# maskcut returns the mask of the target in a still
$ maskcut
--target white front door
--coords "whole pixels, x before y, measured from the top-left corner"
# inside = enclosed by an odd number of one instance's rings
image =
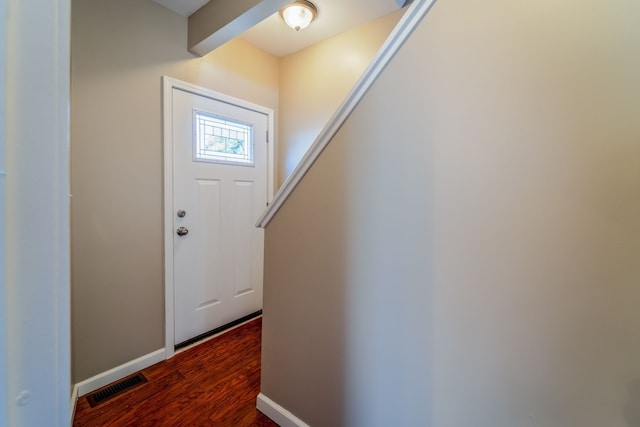
[[[172,206],[173,230],[174,344],[178,344],[260,310],[262,306],[263,245],[263,230],[255,228],[255,222],[267,205],[267,136],[269,118],[266,114],[223,100],[172,87],[172,114],[173,197]]]

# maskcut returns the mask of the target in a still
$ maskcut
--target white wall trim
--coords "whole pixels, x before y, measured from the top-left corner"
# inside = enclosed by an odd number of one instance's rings
[[[70,315],[69,145],[70,65],[70,0],[0,0],[0,116],[0,164],[4,173],[0,180],[0,239],[2,243],[0,267],[1,340],[0,373],[0,426],[68,426],[70,417],[69,401],[71,392]]]
[[[8,289],[6,281],[6,231],[7,225],[5,212],[6,186],[5,156],[7,132],[6,126],[7,102],[6,90],[8,82],[7,77],[7,55],[8,25],[7,12],[8,6],[6,1],[0,1],[0,271],[4,272],[0,276],[0,378],[8,378],[9,368],[7,357],[8,350],[11,345],[7,337],[8,319]],[[8,405],[9,401],[9,385],[7,380],[0,381],[0,425],[9,425]]]
[[[173,279],[174,275],[173,256],[173,214],[172,210],[173,190],[173,153],[170,135],[172,135],[172,90],[174,82],[172,78],[163,75],[162,81],[163,87],[162,100],[163,98],[163,141],[164,151],[163,155],[164,163],[163,173],[164,209],[164,250],[165,314],[165,356],[167,359],[173,357],[175,352],[174,343],[174,292]]]
[[[309,425],[304,422],[287,410],[260,392],[257,398],[257,402],[256,406],[258,410],[267,416],[281,427],[309,427]]]
[[[70,427],[73,427],[73,423],[74,419],[78,396],[78,386],[76,383],[73,387],[70,400],[70,424],[69,422]]]
[[[165,286],[165,358],[171,358],[175,355],[174,344],[175,331],[174,326],[174,286],[173,279],[174,275],[173,260],[173,209],[172,205],[173,197],[173,142],[171,136],[173,132],[172,125],[172,92],[174,88],[258,112],[266,115],[268,119],[268,128],[269,138],[267,152],[267,200],[269,204],[273,198],[275,178],[274,110],[237,98],[169,77],[162,76],[163,128],[164,164],[164,264],[165,272],[164,276]]]
[[[356,107],[398,51],[429,11],[436,0],[416,0],[405,13],[370,64],[343,103],[329,120],[327,124],[305,154],[297,166],[280,188],[272,201],[256,223],[256,227],[266,227],[277,212],[285,202]]]
[[[91,392],[148,367],[157,363],[162,362],[165,358],[165,349],[160,349],[153,352],[133,360],[80,382],[75,385],[74,389],[76,393],[77,397],[81,397]]]

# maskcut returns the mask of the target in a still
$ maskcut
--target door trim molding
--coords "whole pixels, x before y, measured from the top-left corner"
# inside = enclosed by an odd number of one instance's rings
[[[266,115],[268,120],[267,175],[267,200],[270,204],[273,197],[275,177],[274,170],[275,161],[274,136],[274,110],[243,100],[189,83],[166,76],[162,76],[163,126],[163,155],[164,221],[164,271],[165,293],[165,360],[173,357],[175,353],[174,346],[174,297],[173,238],[173,148],[172,95],[173,89],[177,89],[258,112]]]

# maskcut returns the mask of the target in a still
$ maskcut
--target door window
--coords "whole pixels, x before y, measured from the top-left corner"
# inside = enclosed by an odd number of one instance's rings
[[[236,164],[246,166],[254,166],[253,151],[253,126],[227,118],[195,110],[195,129],[194,160],[199,161],[221,163]]]

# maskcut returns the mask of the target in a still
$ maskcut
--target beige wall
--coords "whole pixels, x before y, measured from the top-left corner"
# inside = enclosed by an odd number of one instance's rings
[[[187,20],[147,0],[124,1],[78,0],[72,5],[72,190],[73,368],[75,381],[80,381],[163,347],[164,329],[162,215],[161,75],[167,75],[272,108],[284,131],[278,141],[277,184],[282,182],[349,91],[401,15],[400,11],[280,60],[256,48],[241,39],[236,39],[203,58],[198,58],[186,52]]]
[[[289,175],[357,81],[400,18],[405,10],[399,10],[386,16],[280,59],[280,107],[277,164],[277,184],[280,185]]]
[[[640,163],[640,25],[640,5],[632,0],[607,2],[578,0],[529,2],[449,0],[438,3],[266,229],[262,392],[311,425],[481,427],[546,426],[627,427],[640,425]]]
[[[148,0],[74,0],[72,9],[72,219],[73,370],[75,382],[80,381],[163,347],[164,343],[164,309],[162,208],[161,75],[167,75],[278,110],[279,60],[238,39],[202,58],[197,58],[186,52],[187,20]]]

